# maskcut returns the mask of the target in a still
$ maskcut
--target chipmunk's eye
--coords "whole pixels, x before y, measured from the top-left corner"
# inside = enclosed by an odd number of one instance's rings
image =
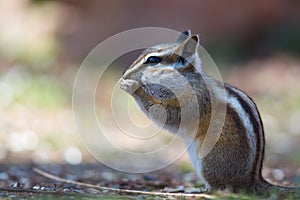
[[[144,64],[157,64],[161,62],[162,61],[161,57],[155,56],[152,56],[148,57],[148,58]]]

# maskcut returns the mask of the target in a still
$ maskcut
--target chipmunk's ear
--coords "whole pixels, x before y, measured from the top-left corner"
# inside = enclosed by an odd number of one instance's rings
[[[181,49],[179,54],[180,56],[186,59],[193,55],[197,52],[199,43],[199,39],[198,35],[194,35],[190,37],[189,37],[186,41],[181,44],[183,45],[180,45],[180,49]]]
[[[191,31],[189,30],[182,32],[178,37],[176,40],[177,44],[178,43],[184,42],[187,38],[191,37]]]

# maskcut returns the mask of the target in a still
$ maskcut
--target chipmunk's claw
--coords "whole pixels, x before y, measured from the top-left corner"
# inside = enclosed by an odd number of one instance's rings
[[[140,86],[141,88],[141,84],[137,81],[132,79],[125,79],[121,78],[118,83],[119,83],[120,88],[124,90],[130,94],[131,94],[136,91]]]

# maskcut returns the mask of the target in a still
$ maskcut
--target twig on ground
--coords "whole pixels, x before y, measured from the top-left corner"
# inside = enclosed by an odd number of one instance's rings
[[[34,166],[33,171],[40,175],[53,180],[65,183],[81,186],[89,188],[94,188],[96,189],[110,191],[120,193],[131,194],[142,195],[161,196],[167,196],[172,197],[170,196],[177,197],[196,197],[201,198],[212,199],[216,198],[212,195],[206,194],[195,194],[175,193],[170,193],[145,191],[133,190],[125,189],[121,189],[106,187],[91,184],[79,182],[63,178],[49,173],[41,170],[35,167]]]

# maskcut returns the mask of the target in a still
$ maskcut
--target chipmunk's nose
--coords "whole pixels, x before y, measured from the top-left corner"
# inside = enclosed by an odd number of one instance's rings
[[[122,77],[124,75],[127,69],[122,72]]]
[[[130,68],[124,72],[122,78],[125,79],[132,79],[138,81],[139,81],[141,77],[141,73],[138,69]]]
[[[131,77],[129,77],[130,75],[130,69],[128,69],[124,71],[122,75],[123,80],[124,79],[127,79]]]
[[[125,79],[132,79],[138,81],[140,80],[144,66],[140,63],[135,63],[135,62],[128,67],[128,68],[123,74],[122,78]]]

